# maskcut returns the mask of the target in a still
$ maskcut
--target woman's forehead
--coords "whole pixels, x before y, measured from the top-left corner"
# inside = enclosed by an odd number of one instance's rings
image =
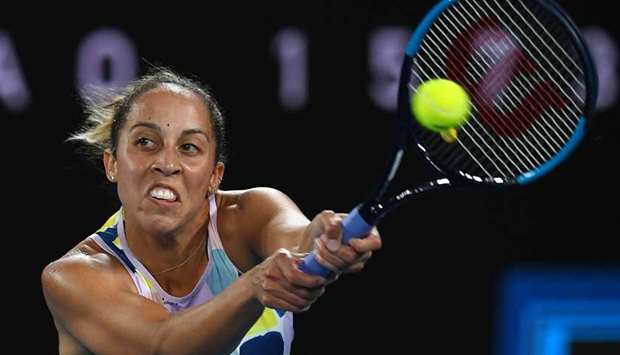
[[[174,84],[165,84],[162,86],[148,91],[138,97],[130,111],[128,117],[128,121],[143,120],[182,127],[195,126],[211,129],[210,115],[203,99],[192,91]]]

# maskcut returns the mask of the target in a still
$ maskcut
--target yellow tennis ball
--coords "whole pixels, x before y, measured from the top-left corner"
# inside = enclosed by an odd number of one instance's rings
[[[445,79],[434,79],[422,83],[417,89],[410,101],[412,113],[418,122],[423,126],[435,132],[441,132],[458,127],[465,123],[469,117],[471,104],[469,96],[463,87],[453,81]]]

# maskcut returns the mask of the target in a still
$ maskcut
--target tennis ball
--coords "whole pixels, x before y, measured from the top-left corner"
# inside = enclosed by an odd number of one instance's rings
[[[410,101],[411,109],[414,116],[419,123],[430,130],[441,133],[452,128],[456,128],[464,124],[469,117],[471,104],[467,92],[458,84],[450,80],[444,79],[434,79],[422,83],[417,89]]]

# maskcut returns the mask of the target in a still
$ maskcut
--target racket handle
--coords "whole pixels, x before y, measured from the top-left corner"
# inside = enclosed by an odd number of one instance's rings
[[[345,218],[342,223],[341,229],[342,231],[342,243],[348,244],[352,239],[361,237],[367,235],[374,226],[369,225],[359,213],[358,207],[355,207]],[[310,254],[306,256],[300,265],[300,269],[306,273],[319,276],[326,277],[330,276],[331,270],[323,266],[317,261],[314,249]]]

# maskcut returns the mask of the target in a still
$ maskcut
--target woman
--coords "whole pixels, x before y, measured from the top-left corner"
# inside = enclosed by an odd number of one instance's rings
[[[135,82],[122,94],[107,103],[90,103],[88,107],[90,125],[72,138],[91,144],[101,152],[107,177],[116,187],[122,207],[100,230],[82,241],[61,258],[49,264],[42,273],[43,292],[59,333],[59,347],[62,354],[100,353],[111,354],[289,354],[293,333],[291,312],[305,312],[324,291],[325,286],[341,273],[361,270],[373,251],[380,248],[381,240],[375,229],[367,238],[353,241],[350,246],[339,244],[341,214],[324,211],[309,221],[287,196],[271,188],[258,188],[240,191],[223,191],[218,188],[224,173],[224,122],[218,106],[208,92],[192,81],[164,69]],[[316,247],[319,262],[335,272],[329,280],[301,272],[298,267],[303,254]]]

